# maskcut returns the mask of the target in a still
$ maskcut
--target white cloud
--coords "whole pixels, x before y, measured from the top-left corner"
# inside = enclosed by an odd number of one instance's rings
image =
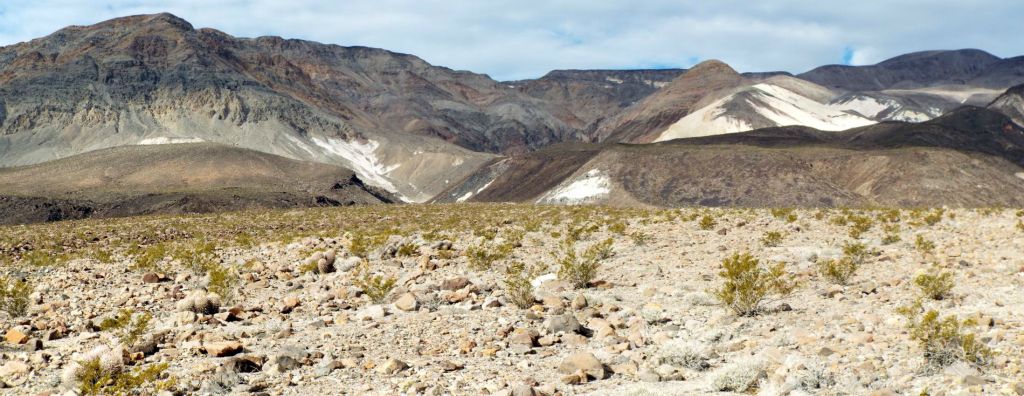
[[[626,0],[513,1],[509,0],[350,0],[334,2],[307,0],[236,0],[214,1],[192,0],[108,0],[102,5],[86,0],[4,0],[0,5],[0,45],[40,37],[69,24],[90,24],[117,16],[168,11],[185,18],[198,27],[213,27],[238,36],[276,35],[344,45],[364,45],[415,54],[434,64],[486,73],[500,79],[536,77],[556,68],[620,68],[660,66],[690,66],[696,61],[711,58],[721,59],[744,71],[784,70],[801,72],[821,64],[842,63],[845,48],[854,48],[854,62],[871,63],[907,52],[930,49],[981,48],[1000,56],[1024,55],[1024,24],[1008,22],[1007,16],[1024,14],[1024,2],[1013,0],[978,0],[970,2],[947,0],[867,0],[843,4],[810,0],[743,1],[649,0],[641,2]]]

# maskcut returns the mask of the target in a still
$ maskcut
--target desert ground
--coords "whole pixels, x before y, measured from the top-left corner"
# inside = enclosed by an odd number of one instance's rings
[[[367,206],[75,221],[0,228],[2,289],[0,392],[7,394],[328,394],[529,395],[852,394],[897,395],[1024,394],[1024,211],[1013,209],[630,209],[507,204]]]

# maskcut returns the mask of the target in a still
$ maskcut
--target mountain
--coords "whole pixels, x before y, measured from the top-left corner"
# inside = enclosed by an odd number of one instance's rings
[[[1024,127],[1024,83],[1008,90],[1002,95],[991,103],[988,108],[1001,113],[1008,117],[1019,126]]]
[[[538,79],[507,82],[508,85],[529,96],[562,106],[570,113],[575,121],[569,124],[584,130],[592,129],[596,123],[650,95],[670,82],[687,70],[681,69],[662,69],[660,70],[555,70]]]
[[[435,199],[442,203],[463,198],[471,202],[516,201],[547,203],[593,203],[668,207],[696,205],[723,206],[904,206],[979,206],[1024,204],[1024,131],[1001,114],[983,108],[967,107],[924,123],[886,122],[838,132],[822,131],[801,126],[767,128],[746,132],[675,140],[663,143],[642,145],[604,144],[573,146],[558,145],[505,160],[502,172],[489,168],[485,176],[467,178]],[[550,158],[558,158],[563,162],[555,164]]]
[[[364,47],[344,47],[270,37],[251,39],[236,38],[211,29],[194,29],[189,23],[167,13],[119,18],[90,26],[66,28],[46,37],[0,49],[0,166],[32,164],[112,146],[152,142],[204,141],[231,144],[293,158],[338,164],[355,170],[365,180],[417,202],[428,198],[444,186],[444,180],[463,176],[492,157],[486,152],[513,152],[573,138],[574,130],[552,115],[546,103],[510,89],[484,75],[432,66],[417,57]]]
[[[975,87],[1006,89],[1009,86],[1024,82],[1020,60],[1002,59],[986,52],[974,49],[948,51],[929,51],[906,54],[886,60],[875,65],[863,66],[830,65],[822,66],[798,75],[799,78],[819,84],[828,88],[849,91],[877,91],[889,89],[908,89],[928,87],[965,85]]]
[[[642,142],[651,141],[651,132],[659,132],[695,109],[700,102],[744,83],[746,79],[726,64],[715,60],[700,63],[660,89],[600,124],[592,136],[597,140],[608,142]]]
[[[299,161],[251,150],[209,143],[125,146],[94,151],[40,164],[0,169],[0,223],[16,223],[74,218],[119,216],[158,213],[206,212],[261,207],[325,206],[397,202],[397,198],[386,191],[364,184],[352,171],[334,165]]]

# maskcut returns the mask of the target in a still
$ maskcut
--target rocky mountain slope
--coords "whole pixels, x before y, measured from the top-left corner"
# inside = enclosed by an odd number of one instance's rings
[[[603,122],[597,128],[593,135],[596,140],[610,142],[649,142],[655,137],[650,134],[660,132],[665,128],[696,109],[701,101],[709,101],[717,95],[722,95],[728,90],[744,84],[747,80],[726,64],[718,61],[706,61],[697,65],[652,94]]]
[[[590,145],[571,150],[558,146],[502,162],[508,169],[469,179],[440,195],[438,201],[453,201],[472,191],[466,201],[521,201],[545,203],[601,203],[621,205],[692,206],[959,206],[1024,205],[1024,131],[1001,114],[981,108],[966,108],[925,123],[887,122],[839,132],[826,132],[803,127],[768,128],[749,132],[677,140],[655,145]],[[554,163],[546,158],[560,158],[570,163]],[[510,195],[521,189],[531,194]]]
[[[386,191],[366,184],[352,171],[332,165],[299,161],[251,150],[208,143],[126,146],[99,150],[41,164],[0,169],[0,223],[8,224],[93,217],[107,217],[157,213],[166,214],[236,210],[253,207],[282,207],[329,206],[396,202],[397,198]]]
[[[991,103],[987,108],[1000,112],[1008,117],[1012,120],[1019,126],[1024,126],[1024,85],[1019,85],[1012,88]]]

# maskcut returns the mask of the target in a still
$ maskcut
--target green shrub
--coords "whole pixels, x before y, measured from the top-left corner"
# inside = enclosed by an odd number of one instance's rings
[[[535,301],[534,291],[532,283],[532,278],[536,275],[536,271],[527,271],[526,266],[518,262],[514,262],[507,267],[504,282],[504,290],[510,301],[516,306],[523,309],[528,308],[534,305]]]
[[[925,239],[923,235],[917,235],[915,241],[915,249],[924,254],[929,254],[933,252],[935,248],[935,243]]]
[[[955,285],[952,274],[948,272],[941,272],[939,273],[923,273],[914,278],[914,282],[920,289],[923,295],[934,300],[942,300],[949,296],[951,291]]]
[[[112,317],[104,319],[100,324],[100,330],[105,331],[116,331],[119,339],[124,346],[130,347],[140,340],[149,330],[152,317],[149,313],[144,312],[137,315],[130,309],[123,309]]]
[[[699,221],[698,225],[701,230],[710,230],[714,228],[716,224],[716,220],[710,215],[704,215]]]
[[[19,279],[12,279],[5,277],[0,277],[0,308],[11,316],[16,317],[24,316],[27,312],[30,305],[30,301],[29,297],[34,287],[29,282]]]
[[[626,222],[619,221],[608,225],[608,231],[619,235],[625,235],[627,228]]]
[[[841,285],[846,285],[859,268],[859,264],[847,256],[837,259],[827,259],[820,261],[818,265],[820,274],[833,283]]]
[[[883,245],[889,245],[900,241],[901,237],[899,236],[900,230],[899,224],[895,223],[892,223],[883,225],[883,230],[884,234],[881,241]]]
[[[858,239],[862,237],[864,233],[870,230],[873,226],[874,222],[870,217],[857,215],[849,215],[847,218],[847,223],[849,226],[849,235],[851,238]]]
[[[750,316],[759,312],[761,304],[770,296],[786,297],[796,287],[792,279],[785,271],[784,263],[779,263],[770,267],[762,266],[759,261],[748,253],[737,253],[722,261],[722,270],[718,273],[724,282],[722,286],[713,292],[717,299],[740,316]]]
[[[173,379],[158,381],[165,373],[169,365],[168,363],[153,364],[145,367],[139,367],[129,371],[120,370],[116,371],[105,370],[98,357],[81,363],[82,368],[77,377],[78,383],[78,394],[83,395],[122,395],[155,394],[173,387]]]
[[[872,253],[871,252],[864,243],[854,242],[845,243],[842,250],[845,256],[851,260],[857,265],[860,265],[866,263]]]
[[[793,208],[775,208],[771,210],[771,214],[777,219],[782,220],[788,223],[794,223],[798,218],[795,213]]]
[[[485,244],[470,247],[466,250],[465,254],[472,269],[480,271],[486,270],[491,268],[495,262],[502,260],[510,256],[513,249],[512,245],[505,243],[492,248]]]
[[[207,278],[208,276],[207,290],[220,296],[223,302],[230,302],[233,298],[236,285],[239,283],[239,278],[236,272],[232,268],[218,264],[214,264],[207,267]]]
[[[987,365],[995,354],[972,334],[963,332],[964,327],[974,326],[974,322],[970,320],[960,321],[955,315],[940,317],[940,312],[933,310],[929,310],[921,315],[923,311],[920,300],[913,305],[899,310],[908,320],[908,327],[911,338],[920,344],[924,352],[924,358],[932,367],[939,368],[945,367],[959,361],[965,362],[978,366]]]
[[[934,225],[941,221],[945,211],[941,208],[938,208],[923,217],[922,220],[924,223],[930,226]]]
[[[575,241],[568,238],[561,243],[562,247],[562,254],[557,259],[558,269],[557,274],[559,278],[566,281],[576,288],[582,288],[587,287],[596,276],[600,261],[611,255],[611,238],[591,246],[581,254],[577,253],[577,249]]]
[[[635,231],[629,235],[635,245],[640,246],[645,246],[651,239],[650,235],[639,231]]]
[[[369,262],[364,260],[360,273],[353,283],[369,298],[372,303],[377,304],[384,303],[397,282],[396,278],[388,276],[376,275],[371,272],[369,266]]]
[[[784,237],[782,233],[777,231],[770,231],[765,233],[761,240],[762,244],[767,247],[775,247],[780,245]]]

